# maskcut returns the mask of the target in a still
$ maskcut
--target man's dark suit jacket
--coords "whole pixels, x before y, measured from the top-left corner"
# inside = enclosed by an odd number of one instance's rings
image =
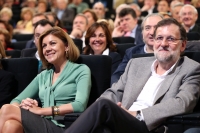
[[[74,19],[76,14],[74,10],[72,9],[66,8],[64,11],[64,12],[60,20],[62,23],[64,27],[66,27],[70,25],[72,26],[73,22]],[[55,11],[56,15],[57,14],[59,10],[57,8]]]
[[[130,48],[126,50],[125,54],[122,61],[119,65],[115,72],[112,74],[111,79],[111,85],[119,80],[120,76],[124,73],[126,66],[128,62],[132,57],[133,54],[143,54],[145,53],[144,48],[145,45],[137,45],[135,46]]]
[[[30,48],[36,48],[34,41],[34,39],[30,40],[26,43],[26,45],[25,49]]]
[[[16,90],[14,90],[16,85],[16,81],[14,76],[15,75],[10,72],[0,69],[0,109],[1,107],[1,106],[5,104],[10,103],[10,102],[14,97]]]
[[[190,30],[188,31],[191,32],[198,32],[200,35],[200,28],[196,23],[195,26]]]
[[[135,39],[135,44],[137,45],[144,44],[143,39],[141,26],[139,24],[136,30]]]
[[[115,52],[109,52],[109,55],[112,59],[112,67],[111,74],[113,74],[117,68],[119,64],[120,64],[122,59],[119,53]]]

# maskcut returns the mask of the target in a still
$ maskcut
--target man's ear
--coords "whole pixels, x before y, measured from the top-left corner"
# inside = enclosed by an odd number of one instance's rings
[[[185,50],[186,46],[186,40],[183,40],[181,44],[180,52],[183,52]]]

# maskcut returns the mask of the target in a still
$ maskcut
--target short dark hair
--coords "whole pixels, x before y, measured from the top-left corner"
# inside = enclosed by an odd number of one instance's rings
[[[35,33],[35,29],[36,29],[38,25],[45,26],[49,24],[50,26],[54,27],[55,25],[48,20],[47,19],[43,19],[35,23],[34,27],[34,31]]]
[[[157,36],[156,35],[156,32],[159,27],[161,27],[173,24],[179,27],[179,30],[181,37],[182,40],[187,40],[187,36],[186,31],[182,25],[176,20],[173,18],[168,18],[164,19],[158,22],[158,24],[157,24],[155,29],[154,32],[153,37]]]
[[[137,18],[136,13],[132,8],[126,8],[122,9],[119,13],[119,18],[123,17],[129,14],[135,19]]]

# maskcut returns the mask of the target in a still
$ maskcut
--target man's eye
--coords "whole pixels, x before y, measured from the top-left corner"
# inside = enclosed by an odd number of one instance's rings
[[[149,27],[145,27],[145,30],[149,30],[151,28]]]
[[[167,39],[167,40],[172,42],[176,40],[175,39],[171,37]]]
[[[157,37],[156,41],[157,40],[163,40],[163,37]]]

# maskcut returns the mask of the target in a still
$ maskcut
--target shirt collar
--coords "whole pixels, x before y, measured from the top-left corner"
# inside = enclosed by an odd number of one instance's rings
[[[104,51],[102,54],[103,55],[109,55],[109,49],[108,48],[105,50]]]

